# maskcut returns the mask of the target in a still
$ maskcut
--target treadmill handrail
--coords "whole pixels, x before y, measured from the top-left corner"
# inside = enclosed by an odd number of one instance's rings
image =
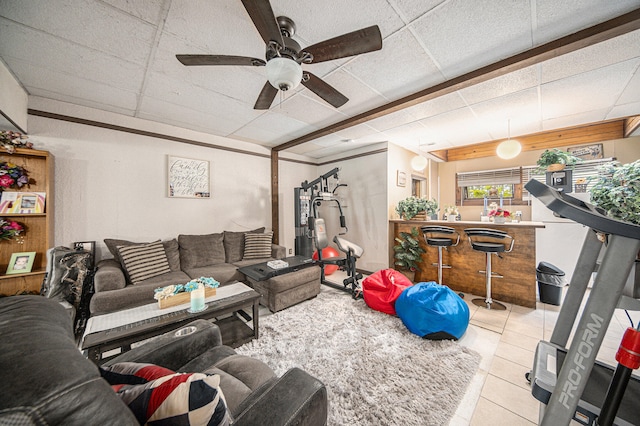
[[[548,208],[562,217],[567,218],[601,232],[608,234],[618,235],[624,237],[640,240],[640,226],[629,222],[623,221],[606,216],[601,209],[591,204],[561,192],[532,178],[525,186],[528,191],[539,200]]]

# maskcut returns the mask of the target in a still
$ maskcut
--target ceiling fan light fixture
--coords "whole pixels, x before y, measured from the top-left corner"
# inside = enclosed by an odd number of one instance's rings
[[[509,139],[502,142],[497,146],[496,152],[499,158],[504,159],[512,159],[518,156],[522,150],[521,144],[516,140]]]
[[[302,68],[297,62],[291,59],[282,57],[276,57],[267,62],[266,67],[268,80],[272,86],[277,89],[285,91],[295,89],[300,83],[302,79]]]

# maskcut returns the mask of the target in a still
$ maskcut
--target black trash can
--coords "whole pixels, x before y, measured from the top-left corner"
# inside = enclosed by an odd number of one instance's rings
[[[543,303],[555,305],[561,305],[562,288],[567,285],[565,274],[566,273],[554,265],[546,262],[540,262],[536,270],[536,274],[538,285],[540,300]]]

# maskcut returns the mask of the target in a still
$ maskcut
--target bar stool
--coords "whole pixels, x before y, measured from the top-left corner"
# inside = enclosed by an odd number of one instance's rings
[[[437,247],[438,251],[438,263],[432,263],[432,265],[438,267],[438,284],[442,285],[442,272],[443,268],[451,269],[451,266],[443,264],[442,250],[450,247],[454,247],[458,245],[460,240],[460,236],[454,228],[442,226],[423,226],[421,229],[426,244],[430,246]]]
[[[486,299],[477,298],[472,300],[475,305],[496,310],[505,310],[506,306],[500,303],[493,301],[491,295],[491,286],[492,278],[504,278],[500,274],[492,272],[491,261],[491,255],[495,254],[500,257],[500,253],[508,253],[512,251],[514,243],[514,239],[504,231],[494,229],[482,228],[468,228],[464,230],[468,238],[471,249],[486,253],[486,271],[478,271],[485,274],[486,280]]]

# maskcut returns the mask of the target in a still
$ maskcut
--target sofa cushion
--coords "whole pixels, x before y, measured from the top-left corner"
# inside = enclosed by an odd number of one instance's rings
[[[112,386],[119,396],[127,404],[141,424],[154,425],[176,424],[185,425],[228,425],[230,420],[225,401],[220,388],[220,377],[216,375],[210,375],[199,373],[177,373],[138,385],[118,385]]]
[[[174,272],[181,270],[178,240],[174,239],[168,240],[162,242],[169,264],[170,269]],[[148,244],[148,242],[132,242],[127,240],[115,239],[104,239],[104,242],[110,252],[114,257],[114,259],[124,267],[120,258],[117,247],[120,246],[124,246],[142,244]]]
[[[128,276],[131,283],[136,284],[151,278],[171,272],[169,266],[166,254],[162,242],[158,241],[153,243],[134,245],[118,246],[118,252],[121,258],[125,271]]]
[[[243,258],[243,260],[250,259],[257,259],[271,257],[271,245],[273,234],[273,232],[269,232],[261,234],[247,233],[245,235],[245,248]]]
[[[212,277],[222,284],[226,284],[231,282],[244,280],[244,275],[238,271],[236,266],[225,263],[194,268],[185,269],[186,274],[193,279],[201,277]]]
[[[204,235],[178,235],[181,266],[183,270],[217,264],[221,263],[225,263],[225,254],[223,242],[223,233],[216,233]]]
[[[234,263],[243,259],[245,244],[245,238],[244,236],[246,232],[236,232],[224,231],[224,235],[225,263]],[[262,227],[249,231],[247,233],[263,233],[266,227]]]
[[[99,366],[101,376],[111,385],[126,384],[142,384],[176,373],[164,367],[148,363],[124,362],[120,362],[107,366]]]

